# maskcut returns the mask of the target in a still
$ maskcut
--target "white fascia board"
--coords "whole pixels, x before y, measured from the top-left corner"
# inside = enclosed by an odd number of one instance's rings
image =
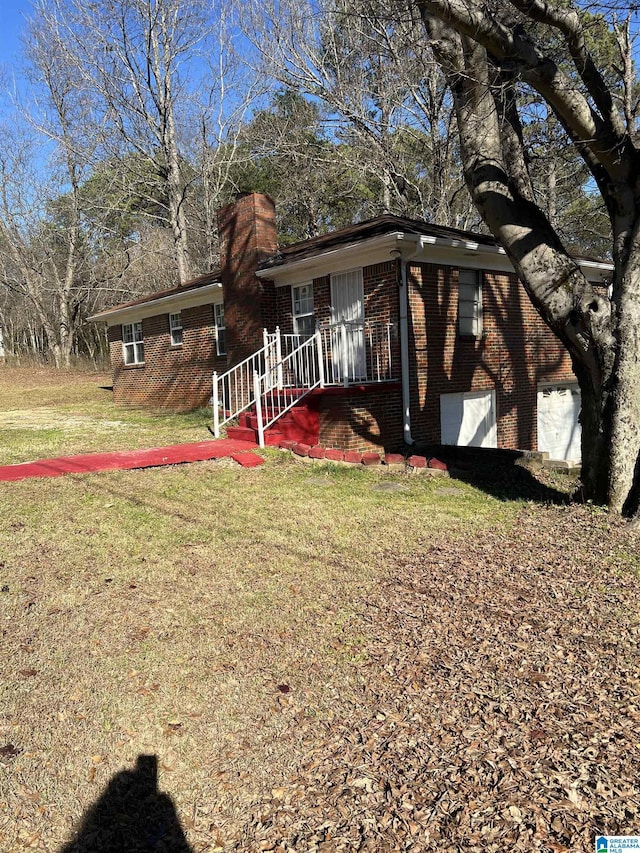
[[[400,232],[394,232],[327,250],[316,255],[256,272],[258,277],[273,280],[277,287],[303,283],[318,277],[387,261],[396,256],[407,257],[412,262],[434,263],[449,266],[482,268],[513,272],[513,268],[501,247],[491,246],[464,239],[450,239],[434,236]]]
[[[458,239],[447,239],[430,236],[421,237],[421,245],[420,250],[412,260],[417,263],[426,263],[461,268],[466,268],[500,272],[514,272],[513,267],[502,247],[488,245],[470,240]]]
[[[514,268],[502,247],[460,240],[447,241],[429,236],[421,238],[421,251],[415,256],[415,261],[467,268],[514,273]],[[608,262],[588,260],[577,257],[574,259],[588,280],[595,283],[605,282],[610,275],[614,266]]]
[[[143,319],[165,313],[175,313],[184,309],[206,304],[213,304],[222,301],[222,285],[218,282],[185,292],[179,292],[152,300],[141,304],[118,308],[92,315],[88,320],[94,322],[104,322],[109,326],[124,323],[137,322]]]
[[[399,249],[408,243],[415,243],[419,236],[398,232],[394,232],[384,235],[370,238],[366,240],[330,249],[313,256],[296,261],[284,262],[281,266],[258,270],[256,274],[259,278],[272,280],[276,287],[305,283],[319,277],[388,261],[393,259],[391,252]]]
[[[585,276],[590,282],[603,284],[609,281],[614,268],[613,264],[602,261],[585,260],[578,258],[576,260]]]

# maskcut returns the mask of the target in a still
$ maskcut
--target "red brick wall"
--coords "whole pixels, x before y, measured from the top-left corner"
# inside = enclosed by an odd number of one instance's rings
[[[209,304],[180,311],[183,328],[183,346],[171,347],[167,313],[142,320],[145,363],[140,366],[125,366],[123,362],[121,324],[109,328],[110,353],[113,370],[114,398],[116,403],[136,406],[166,408],[179,411],[185,411],[208,405],[212,391],[212,373],[226,371],[226,357],[216,357],[216,342],[213,324],[213,307]]]
[[[498,447],[515,449],[533,449],[537,448],[536,405],[537,384],[543,381],[574,381],[569,354],[539,317],[514,274],[489,272],[482,273],[483,333],[480,339],[459,336],[457,326],[458,268],[422,264],[412,266],[409,275],[411,419],[413,438],[429,443],[440,443],[440,394],[496,389]]]
[[[257,193],[241,195],[236,201],[218,212],[218,226],[221,244],[221,258],[228,359],[228,366],[237,364],[262,346],[262,328],[273,329],[276,323],[276,297],[273,282],[258,279],[254,274],[260,262],[277,251],[277,234],[274,202],[268,196]]]
[[[397,324],[399,315],[398,277],[397,264],[394,260],[363,268],[363,278],[365,309],[365,319],[369,321],[379,320],[386,322],[390,319]],[[330,275],[313,279],[314,301],[314,310],[316,321],[322,324],[331,322],[331,296]],[[276,288],[276,325],[279,325],[283,333],[292,333],[292,286]]]
[[[362,391],[355,388],[348,392],[333,393],[329,391],[324,396],[312,397],[310,405],[317,406],[319,413],[319,443],[322,447],[361,451],[374,450],[379,451],[383,449],[389,452],[401,452],[403,448],[401,389],[398,384],[384,386],[368,386]]]
[[[347,395],[341,388],[337,394],[331,392],[311,399],[319,411],[320,427],[320,445],[351,450],[381,450],[394,451],[402,449],[403,439],[401,393],[399,386],[368,387],[365,392],[354,389]],[[399,311],[398,270],[396,260],[363,268],[363,279],[366,320],[386,323],[391,319],[395,325],[392,335],[392,357],[398,379],[400,375],[400,362],[398,328]],[[331,298],[330,275],[313,279],[315,319],[320,323],[329,323],[331,318]],[[292,303],[292,287],[276,288],[277,322],[284,334],[293,332]]]

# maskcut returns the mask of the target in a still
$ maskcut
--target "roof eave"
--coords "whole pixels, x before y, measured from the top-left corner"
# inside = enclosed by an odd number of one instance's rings
[[[95,314],[87,318],[90,322],[104,322],[109,326],[124,322],[132,322],[173,310],[194,307],[219,300],[212,298],[218,294],[222,295],[222,286],[220,282],[216,282],[183,292],[178,292],[134,305],[122,306]]]
[[[389,260],[393,251],[418,244],[418,250],[410,253],[411,261],[477,268],[487,268],[487,262],[491,258],[491,270],[513,272],[513,267],[503,247],[462,237],[445,237],[426,233],[419,234],[397,230],[389,233],[351,242],[345,245],[330,247],[298,260],[285,260],[272,266],[259,269],[256,273],[258,277],[273,280],[276,286],[296,284],[318,277],[362,266],[368,266]],[[576,258],[578,264],[588,278],[602,280],[612,271],[612,265],[605,262]]]
[[[310,256],[294,260],[283,259],[281,263],[258,270],[256,276],[273,280],[277,286],[299,283],[304,280],[360,266],[366,266],[390,260],[391,253],[408,246],[419,246],[421,251],[411,253],[415,261],[439,262],[449,264],[460,260],[460,253],[484,256],[490,254],[501,259],[501,267],[512,268],[503,249],[496,245],[490,245],[460,238],[447,238],[440,236],[395,230],[387,234],[375,236],[341,246],[322,249]]]
[[[390,253],[400,245],[419,240],[418,235],[396,231],[362,240],[355,240],[345,245],[329,247],[309,256],[293,260],[284,260],[278,264],[260,269],[255,273],[259,278],[273,280],[277,287],[299,283],[303,280],[343,271],[347,269],[383,262],[391,259]]]

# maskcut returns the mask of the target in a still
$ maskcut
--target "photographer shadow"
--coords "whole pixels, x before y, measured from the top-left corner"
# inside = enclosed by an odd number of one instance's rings
[[[122,770],[112,778],[98,800],[86,813],[79,829],[58,853],[193,853],[180,824],[174,804],[170,796],[158,790],[157,759],[156,755],[139,755],[134,770]]]

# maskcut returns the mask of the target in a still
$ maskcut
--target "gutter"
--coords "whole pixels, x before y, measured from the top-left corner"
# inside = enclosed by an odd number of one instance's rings
[[[398,240],[396,247],[391,250],[390,256],[400,261],[400,274],[398,283],[399,291],[399,308],[401,372],[402,397],[403,435],[405,443],[410,446],[414,445],[415,441],[411,433],[411,415],[410,411],[411,403],[409,364],[408,298],[407,271],[408,262],[418,254],[423,249],[423,240],[417,236],[403,235],[402,240]]]
[[[109,326],[125,321],[133,321],[153,316],[168,310],[173,307],[181,308],[196,307],[203,304],[208,304],[214,294],[221,292],[221,283],[215,282],[200,287],[187,290],[174,292],[168,295],[157,297],[150,296],[147,300],[115,307],[92,315],[86,319],[90,322],[104,322]]]

